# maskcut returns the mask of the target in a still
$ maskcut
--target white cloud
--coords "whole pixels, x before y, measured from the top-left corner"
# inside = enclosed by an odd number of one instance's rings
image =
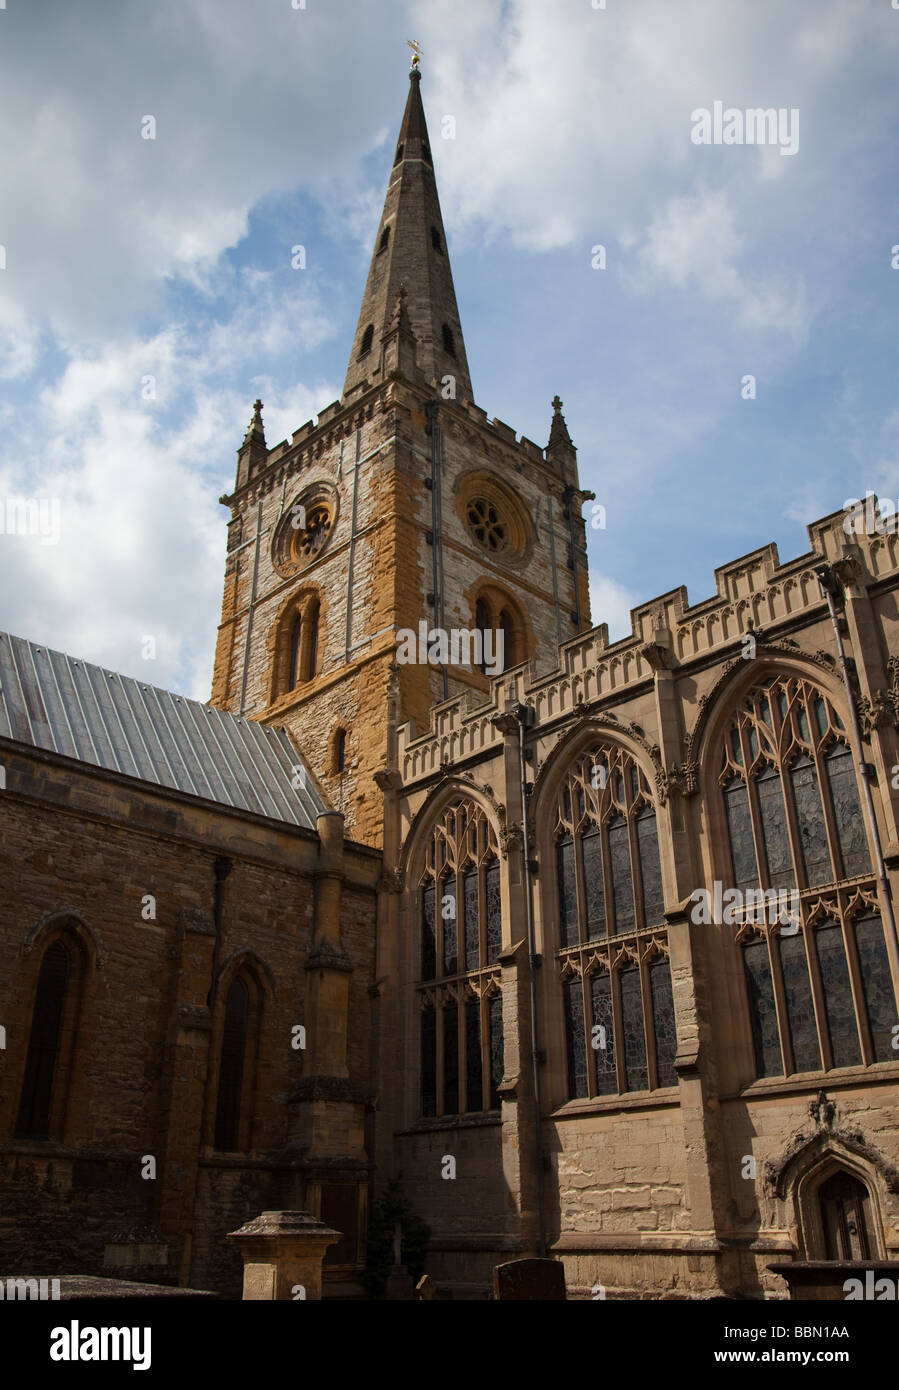
[[[636,594],[609,577],[598,573],[591,573],[589,582],[592,622],[595,627],[603,623],[608,624],[610,642],[615,642],[632,634],[630,610],[653,596],[646,594]]]

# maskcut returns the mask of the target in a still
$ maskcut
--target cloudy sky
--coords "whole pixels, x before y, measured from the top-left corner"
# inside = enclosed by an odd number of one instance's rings
[[[58,503],[59,536],[0,535],[0,627],[205,700],[219,615],[227,513],[216,500],[233,486],[235,459],[256,395],[263,397],[268,444],[279,442],[339,395],[407,87],[408,37],[423,46],[423,92],[477,404],[543,444],[558,391],[579,454],[582,482],[606,508],[606,528],[589,533],[594,620],[625,636],[631,606],[682,583],[695,603],[713,592],[713,568],[774,539],[784,560],[807,549],[806,524],[868,490],[899,495],[899,255],[899,96],[899,0],[604,0],[342,0],[174,0],[7,0],[0,12],[0,246],[0,504],[17,495]],[[694,111],[722,107],[793,110],[794,154],[772,145],[694,143]],[[153,670],[141,656],[144,636],[157,640]],[[306,270],[291,268],[293,245],[306,246]]]

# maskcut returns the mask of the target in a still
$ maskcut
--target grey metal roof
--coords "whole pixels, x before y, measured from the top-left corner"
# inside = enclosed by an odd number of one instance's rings
[[[307,767],[285,731],[278,731],[83,661],[76,660],[6,633],[0,633],[0,735],[163,787],[169,787],[207,800],[312,829],[319,814],[326,809],[308,776],[305,787],[294,787],[296,767]]]

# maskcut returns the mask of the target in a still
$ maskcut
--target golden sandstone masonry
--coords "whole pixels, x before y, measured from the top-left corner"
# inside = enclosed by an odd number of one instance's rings
[[[322,1296],[361,1296],[369,1209],[394,1180],[430,1232],[425,1267],[445,1295],[488,1298],[497,1264],[547,1253],[563,1262],[569,1298],[784,1297],[773,1263],[899,1259],[899,957],[887,904],[899,863],[899,658],[896,653],[899,543],[888,527],[846,527],[843,512],[810,525],[808,553],[784,564],[770,545],[717,570],[715,596],[691,606],[682,587],[638,606],[622,642],[590,626],[583,489],[558,395],[543,449],[474,403],[415,63],[341,399],[271,449],[259,401],[237,460],[211,703],[204,707],[8,636],[0,637],[3,874],[10,884],[0,941],[0,1250],[6,1267],[102,1274],[105,1247],[162,1251],[153,1279],[241,1296],[242,1264],[228,1233],[272,1236],[285,1213],[305,1212],[328,1233]],[[403,658],[397,634],[501,633],[504,669]],[[767,892],[789,894],[796,921],[694,910]],[[856,707],[889,889],[882,886],[853,740]],[[835,589],[850,692],[818,570]],[[275,1287],[275,1275],[259,1254],[251,1288]]]

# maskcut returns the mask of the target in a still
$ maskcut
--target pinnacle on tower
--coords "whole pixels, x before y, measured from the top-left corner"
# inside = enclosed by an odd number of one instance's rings
[[[548,445],[546,451],[547,460],[554,464],[557,470],[564,475],[576,462],[576,450],[571,439],[562,410],[563,403],[557,394],[552,401],[553,414]]]
[[[382,348],[384,335],[390,331],[401,286],[405,286],[405,315],[415,339],[417,367],[427,381],[445,386],[447,377],[453,381],[444,398],[471,399],[472,390],[442,219],[425,116],[420,93],[421,70],[414,61],[410,76],[410,89],[398,139],[392,171],[367,280],[344,388],[344,396],[364,384],[382,380],[385,373]]]
[[[238,453],[237,487],[243,485],[257,468],[266,462],[268,454],[262,418],[263,403],[258,398],[254,404],[254,415]]]

